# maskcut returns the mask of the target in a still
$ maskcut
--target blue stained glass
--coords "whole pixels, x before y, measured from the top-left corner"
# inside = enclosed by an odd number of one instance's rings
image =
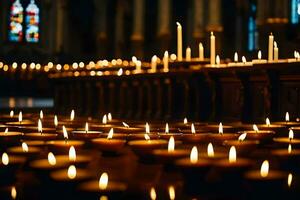
[[[35,3],[35,1],[33,0],[31,0],[30,4],[27,6],[26,11],[26,41],[35,43],[39,41],[39,9]]]
[[[23,19],[23,8],[19,0],[16,0],[12,5],[10,11],[10,17],[9,32],[9,36],[8,34],[9,41],[18,42],[22,41],[23,35],[23,25],[22,27]]]

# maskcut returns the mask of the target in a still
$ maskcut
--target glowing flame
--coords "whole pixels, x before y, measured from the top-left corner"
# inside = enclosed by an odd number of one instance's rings
[[[288,146],[288,153],[290,154],[292,151],[292,145],[290,143]]]
[[[185,124],[189,123],[188,122],[187,118],[184,118],[183,123]]]
[[[214,157],[214,149],[212,143],[209,143],[207,147],[207,153],[208,157]]]
[[[11,195],[12,199],[16,199],[17,195],[17,192],[15,187],[14,185],[11,189]]]
[[[56,128],[58,125],[58,119],[56,115],[54,117],[54,124]]]
[[[3,165],[8,165],[9,163],[9,157],[7,153],[5,151],[2,155],[2,161]]]
[[[127,123],[123,122],[122,121],[123,126],[127,128],[129,128],[129,125]]]
[[[75,179],[76,178],[77,170],[76,172],[76,167],[74,165],[70,165],[72,166],[69,166],[67,174],[68,174],[68,178],[71,179]]]
[[[102,119],[102,123],[105,124],[107,124],[107,118],[106,114],[105,114]]]
[[[194,146],[191,151],[190,156],[190,162],[193,163],[193,164],[198,162],[198,150],[196,146]]]
[[[192,122],[191,126],[191,130],[192,134],[195,134],[196,132],[194,124]]]
[[[269,127],[271,124],[269,118],[266,118],[266,125]]]
[[[150,141],[150,137],[147,133],[145,134],[144,135],[145,140]]]
[[[244,141],[246,139],[247,133],[246,132],[242,134],[238,137],[239,142],[240,141]]]
[[[110,113],[108,113],[107,117],[108,121],[112,121],[112,114]]]
[[[8,128],[6,128],[4,132],[5,134],[8,133]]]
[[[51,152],[49,152],[48,155],[48,163],[53,166],[56,165],[56,159],[53,153]]]
[[[169,127],[168,123],[166,123],[165,128],[165,133],[169,133]]]
[[[235,146],[231,146],[229,153],[229,162],[232,163],[236,162],[237,157],[236,154],[236,150]]]
[[[29,150],[29,149],[28,145],[24,142],[22,144],[22,148],[23,152],[28,152]]]
[[[124,69],[120,68],[117,73],[118,76],[121,76],[123,74],[123,70]]]
[[[150,192],[150,196],[151,200],[156,200],[157,197],[155,189],[152,187],[151,186]]]
[[[85,126],[85,132],[88,133],[89,129],[88,123],[86,121]]]
[[[14,115],[14,111],[12,109],[10,112],[10,117],[12,118]]]
[[[64,125],[63,128],[63,135],[64,139],[68,139],[68,134],[66,129]]]
[[[260,49],[258,52],[258,59],[260,60],[262,58],[262,54]]]
[[[42,123],[40,119],[38,121],[38,132],[41,133],[42,133]]]
[[[107,188],[108,184],[108,174],[105,172],[101,174],[99,181],[99,189],[101,190],[105,190]]]
[[[175,149],[175,140],[173,136],[171,136],[168,143],[168,152],[173,152]]]
[[[292,183],[293,176],[290,172],[288,175],[288,180],[287,181],[288,187],[290,187]]]
[[[247,61],[245,57],[246,56],[242,56],[242,62],[245,64]]]
[[[289,137],[288,135],[290,141],[291,140],[294,138],[294,133],[292,129],[290,129],[289,132]]]
[[[40,114],[40,119],[43,119],[44,115],[43,116],[43,111],[41,109]]]
[[[75,117],[75,112],[76,111],[72,110],[70,116],[70,120],[73,121]]]
[[[219,124],[219,134],[223,134],[223,126],[221,122]]]
[[[234,62],[238,62],[238,54],[239,53],[235,52],[234,57]]]
[[[112,139],[113,137],[114,132],[113,128],[111,128],[107,137],[107,139]]]
[[[260,173],[261,177],[267,177],[269,172],[269,164],[268,160],[266,160],[262,163]]]
[[[150,127],[148,123],[146,123],[145,128],[147,134],[151,133],[150,132]]]
[[[218,54],[216,57],[216,64],[219,65],[220,65],[220,58]]]
[[[259,132],[259,130],[256,124],[253,124],[253,129],[255,132]]]
[[[75,162],[76,160],[76,151],[74,147],[75,146],[71,146],[69,150],[69,161],[71,161]]]
[[[175,190],[174,186],[169,186],[168,188],[169,196],[170,200],[174,200],[175,198]]]
[[[289,113],[287,112],[286,111],[285,120],[286,122],[290,121]]]
[[[18,121],[21,122],[22,122],[22,111],[20,111],[18,117]]]

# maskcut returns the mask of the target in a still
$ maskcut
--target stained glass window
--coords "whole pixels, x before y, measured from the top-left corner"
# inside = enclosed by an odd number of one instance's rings
[[[23,21],[23,8],[19,0],[17,0],[12,4],[10,12],[10,23],[9,36],[9,40],[11,41],[18,42],[22,41],[23,35],[23,29],[22,25]]]
[[[299,22],[299,15],[298,13],[299,9],[298,5],[299,7],[299,0],[291,0],[291,23],[294,24],[298,24]]]
[[[256,6],[257,5],[253,4],[251,6],[251,13],[248,20],[248,49],[249,51],[253,51],[253,50],[257,49],[258,37],[257,29],[256,25],[255,16],[254,18],[256,11]]]
[[[26,41],[29,42],[34,42],[34,43],[39,41],[39,9],[35,3],[35,1],[33,0],[31,0],[29,5],[27,6],[26,11]]]

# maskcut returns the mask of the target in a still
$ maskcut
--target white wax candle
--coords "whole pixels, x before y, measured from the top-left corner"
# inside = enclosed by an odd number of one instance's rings
[[[274,41],[274,61],[278,62],[276,61],[278,61],[278,56],[279,52],[278,47],[276,41]]]
[[[192,48],[188,47],[186,49],[186,60],[189,61],[191,60],[191,49]]]
[[[204,49],[202,43],[199,43],[199,57],[200,61],[203,61],[204,59]]]
[[[213,32],[211,32],[210,41],[210,61],[211,65],[215,65],[216,60],[215,51],[215,35],[214,37]]]
[[[177,57],[178,61],[181,61],[182,59],[182,27],[180,23],[178,21],[177,23]]]
[[[156,72],[157,70],[157,57],[158,56],[154,55],[151,60],[151,70],[152,72]]]
[[[272,32],[269,36],[268,51],[268,60],[269,62],[273,60],[273,51],[274,37],[272,34]]]
[[[169,60],[169,56],[168,51],[165,51],[163,59],[163,70],[164,72],[168,72],[169,70],[169,65],[168,67],[169,62],[168,64]]]

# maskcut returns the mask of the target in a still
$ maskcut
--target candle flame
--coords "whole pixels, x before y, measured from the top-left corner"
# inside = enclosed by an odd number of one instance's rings
[[[64,125],[63,128],[63,135],[64,139],[68,140],[66,139],[68,139],[68,134],[66,129]]]
[[[220,65],[220,58],[218,54],[216,57],[216,64],[219,65]]]
[[[70,116],[70,120],[73,121],[75,117],[75,112],[76,111],[72,110]]]
[[[8,133],[8,128],[6,128],[4,132],[5,134]]]
[[[269,118],[266,118],[266,125],[269,127],[271,124]]]
[[[183,123],[185,124],[189,123],[188,122],[187,118],[184,118]]]
[[[238,137],[239,142],[240,141],[244,141],[246,139],[247,133],[246,132],[242,134]]]
[[[58,125],[58,119],[56,114],[54,117],[54,124],[56,128]]]
[[[292,173],[289,173],[288,176],[288,181],[287,179],[288,187],[291,187],[293,177]]]
[[[29,149],[28,145],[24,142],[22,144],[22,148],[23,152],[28,152],[29,150]]]
[[[167,133],[168,135],[169,131],[169,127],[168,123],[166,123],[165,128],[165,133]]]
[[[245,64],[247,61],[245,56],[242,56],[242,62]]]
[[[85,126],[85,132],[88,133],[89,131],[88,121],[87,123],[86,121]]]
[[[259,130],[256,124],[253,124],[253,129],[255,132],[259,132]]]
[[[117,73],[118,76],[121,76],[123,74],[123,70],[124,69],[120,68]]]
[[[10,117],[12,118],[14,115],[14,111],[12,109],[10,112]]]
[[[16,199],[17,195],[17,192],[15,187],[14,185],[11,189],[11,195],[12,199]]]
[[[171,136],[168,143],[168,152],[173,152],[175,149],[175,140],[173,136]]]
[[[274,48],[277,48],[277,43],[278,42],[274,41]]]
[[[150,127],[148,123],[148,121],[145,126],[146,133],[149,134],[150,132]]]
[[[56,165],[56,159],[53,153],[51,152],[49,152],[48,155],[48,163],[53,166]]]
[[[234,62],[238,62],[238,53],[236,51],[234,54]]]
[[[157,196],[156,193],[155,188],[151,187],[150,192],[150,196],[151,200],[156,200]]]
[[[237,158],[236,151],[236,150],[235,146],[231,146],[230,150],[229,151],[229,162],[231,163],[235,163]]]
[[[107,137],[107,139],[112,139],[113,137],[114,132],[113,128],[111,128]]]
[[[190,162],[194,164],[198,162],[198,150],[196,146],[194,146],[191,151],[190,156]]]
[[[107,117],[108,121],[112,121],[112,114],[110,113],[108,113]]]
[[[214,149],[212,143],[209,143],[207,147],[207,153],[208,157],[214,157]]]
[[[289,132],[289,137],[288,135],[290,141],[291,140],[294,138],[294,133],[292,129],[290,129]]]
[[[122,121],[123,126],[127,128],[129,128],[129,125],[127,123],[123,122]]]
[[[260,49],[258,52],[258,59],[260,60],[262,58],[262,54]]]
[[[180,27],[181,27],[181,24],[178,22],[176,22],[177,26]]]
[[[105,114],[102,119],[102,123],[105,124],[107,124],[107,118],[106,114]]]
[[[147,133],[145,134],[144,135],[145,140],[150,141],[150,137]]]
[[[292,145],[290,143],[288,146],[288,153],[290,154],[292,151]]]
[[[77,174],[77,171],[75,166],[74,165],[70,165],[72,166],[69,166],[67,173],[68,174],[68,178],[71,179],[75,179]]]
[[[285,120],[286,122],[290,121],[289,113],[287,112],[286,111]]]
[[[264,178],[268,176],[269,170],[269,164],[268,160],[266,160],[262,163],[260,173],[261,177],[263,177]]]
[[[170,200],[174,200],[175,198],[175,190],[174,186],[169,186],[168,188],[169,196]]]
[[[107,188],[108,184],[108,174],[105,172],[101,174],[99,181],[99,189],[101,190],[105,190]]]
[[[75,162],[76,160],[76,151],[74,147],[75,146],[71,146],[69,149],[69,161]]]
[[[191,130],[192,134],[195,134],[196,132],[194,124],[192,122],[191,126]]]
[[[41,109],[40,114],[40,119],[43,119],[44,115],[43,116],[43,111]]]
[[[3,165],[8,165],[9,163],[9,157],[7,153],[5,151],[2,155],[2,161]]]
[[[219,134],[223,134],[223,126],[221,121],[219,124]]]
[[[42,123],[40,118],[38,121],[38,132],[41,133],[42,133]]]
[[[20,111],[18,117],[18,121],[21,122],[22,122],[22,111]]]

